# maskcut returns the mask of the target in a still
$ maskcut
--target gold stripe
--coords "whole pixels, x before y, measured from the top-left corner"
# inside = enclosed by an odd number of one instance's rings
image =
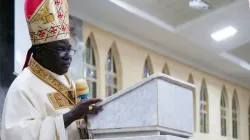
[[[41,2],[39,6],[37,8],[33,14],[30,18],[31,19],[26,19],[30,22],[32,22],[32,20],[35,16],[36,15],[38,14],[38,10],[39,12],[41,8],[42,8],[46,1],[49,1],[47,0],[43,0],[43,2]]]
[[[76,98],[76,94],[74,91],[75,97],[75,101],[73,101],[67,97],[68,96],[63,93],[65,91],[71,90],[72,89],[68,88],[63,84],[56,78],[52,75],[46,70],[41,66],[32,58],[31,59],[29,63],[29,67],[28,67],[30,71],[40,79],[55,89],[65,97],[75,106],[76,104],[77,98],[76,100],[77,96]],[[65,76],[68,81],[71,81],[68,78],[68,76]],[[72,87],[72,83],[70,82],[71,87]]]

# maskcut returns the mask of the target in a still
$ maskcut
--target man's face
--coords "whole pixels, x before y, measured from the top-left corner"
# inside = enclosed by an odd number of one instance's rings
[[[48,43],[41,46],[40,45],[40,49],[44,52],[42,56],[42,60],[41,60],[44,66],[51,71],[57,74],[62,75],[68,72],[72,59],[72,55],[68,54],[71,49],[71,44],[70,44],[68,39],[64,39],[66,40],[62,40]]]

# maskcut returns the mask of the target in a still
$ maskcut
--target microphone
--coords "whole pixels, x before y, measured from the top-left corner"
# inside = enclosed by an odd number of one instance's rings
[[[75,83],[77,98],[84,99],[88,99],[88,97],[90,94],[88,85],[86,80],[84,79],[80,79],[75,82]],[[86,114],[82,119],[84,120],[80,121],[79,122],[78,126],[80,129],[79,128],[80,136],[82,139],[86,139],[87,137],[87,139],[92,138],[92,135],[88,129],[89,125],[88,117]],[[93,106],[88,106],[91,107]]]
[[[89,92],[89,88],[86,80],[84,79],[81,79],[77,80],[75,84],[76,88],[76,93],[78,98],[83,99],[88,99],[88,96],[92,93]]]

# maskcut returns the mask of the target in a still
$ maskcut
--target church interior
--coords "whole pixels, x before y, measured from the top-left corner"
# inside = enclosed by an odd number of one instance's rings
[[[76,1],[68,0],[69,5],[71,36],[70,40],[73,47],[78,51],[74,57],[70,70],[73,78],[81,77],[87,80],[91,93],[91,98],[100,98],[104,99],[115,94],[156,73],[162,73],[189,83],[195,85],[193,92],[193,110],[194,132],[190,140],[250,140],[250,44],[249,31],[250,19],[249,2],[246,0],[193,0],[108,0],[104,1],[92,0],[80,0]],[[9,16],[14,15],[13,9],[9,9],[2,7],[0,10],[0,31],[2,35],[0,38],[1,71],[0,96],[0,115],[8,88],[13,80],[19,74],[14,72],[14,62],[16,58],[14,53],[16,45],[21,48],[18,44],[14,44],[14,20],[3,14],[6,10]],[[204,2],[206,6],[192,5],[192,1]],[[13,6],[14,0],[0,4]],[[21,66],[24,62],[24,55],[19,61]],[[28,46],[23,48],[27,51]],[[166,108],[171,108],[171,106],[166,106]]]

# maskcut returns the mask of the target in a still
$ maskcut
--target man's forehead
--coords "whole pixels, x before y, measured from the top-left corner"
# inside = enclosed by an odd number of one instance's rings
[[[58,47],[65,48],[71,48],[71,45],[68,39],[63,39],[65,40],[61,40],[53,42],[52,42],[49,44],[48,45],[54,48]]]

